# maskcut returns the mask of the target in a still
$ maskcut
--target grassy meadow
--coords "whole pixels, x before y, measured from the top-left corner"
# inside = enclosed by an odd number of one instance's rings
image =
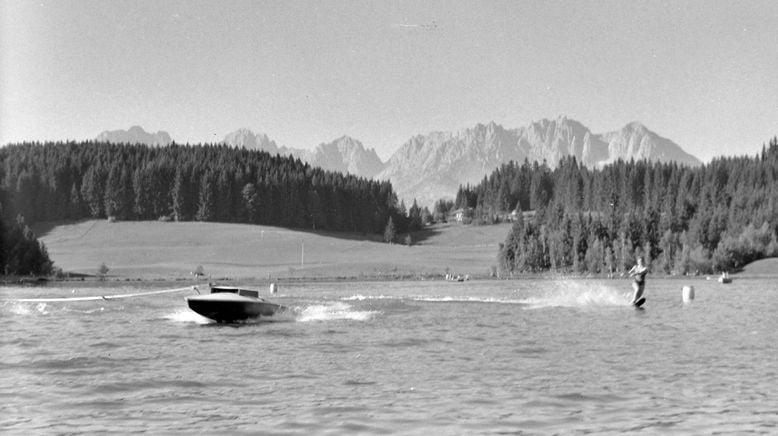
[[[67,273],[95,275],[103,262],[110,268],[107,279],[176,280],[189,280],[198,265],[215,280],[238,279],[365,279],[454,275],[488,276],[491,267],[496,265],[498,244],[504,240],[511,225],[467,226],[452,223],[432,226],[412,235],[413,245],[382,243],[380,235],[304,231],[257,225],[197,222],[111,222],[104,220],[89,220],[70,223],[60,223],[37,226],[34,230],[47,247],[55,266]]]

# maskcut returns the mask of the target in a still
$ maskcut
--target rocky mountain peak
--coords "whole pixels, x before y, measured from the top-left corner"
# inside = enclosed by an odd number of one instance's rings
[[[255,134],[252,130],[245,128],[240,128],[226,135],[222,142],[225,144],[237,147],[244,147],[248,149],[260,150],[275,154],[279,152],[279,148],[275,141],[273,141],[265,134]]]
[[[164,131],[159,131],[155,133],[146,132],[142,127],[135,125],[126,130],[103,131],[94,139],[98,142],[133,144],[141,144],[155,146],[165,146],[171,144],[172,140],[169,134]]]
[[[374,149],[365,149],[364,145],[359,141],[353,138],[347,136],[343,136],[328,143],[323,143],[318,145],[311,155],[308,161],[311,165],[320,167],[327,170],[345,172],[362,177],[373,178],[377,173],[383,169],[384,165]]]
[[[641,133],[645,133],[650,131],[639,121],[633,121],[624,126],[623,130],[627,130],[636,132]]]

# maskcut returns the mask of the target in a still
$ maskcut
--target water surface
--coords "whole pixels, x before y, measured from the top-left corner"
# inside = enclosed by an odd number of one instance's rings
[[[6,434],[112,432],[259,434],[648,434],[778,434],[778,327],[774,282],[747,278],[726,286],[709,280],[649,280],[645,310],[634,310],[628,303],[628,280],[535,280],[464,282],[384,282],[281,285],[279,294],[270,298],[291,308],[289,313],[270,322],[224,325],[213,323],[188,310],[183,299],[187,292],[103,301],[0,302],[0,398],[0,432]],[[0,288],[0,299],[128,294],[165,289],[161,284],[136,284],[122,287],[86,287]],[[696,300],[684,306],[680,289],[687,283],[696,286]]]

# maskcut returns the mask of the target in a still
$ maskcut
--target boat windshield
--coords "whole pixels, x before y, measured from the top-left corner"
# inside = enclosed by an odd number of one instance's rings
[[[233,287],[211,287],[211,293],[230,293],[237,294],[243,296],[255,298],[259,298],[259,292],[254,290],[250,290]]]
[[[239,295],[256,298],[259,298],[259,294],[258,291],[248,290],[244,290],[242,289],[238,291]]]

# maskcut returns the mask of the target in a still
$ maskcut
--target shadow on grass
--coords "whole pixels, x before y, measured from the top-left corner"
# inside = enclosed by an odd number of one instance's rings
[[[308,229],[292,228],[287,229],[318,236],[335,238],[337,239],[355,241],[384,242],[384,238],[383,234],[379,234],[352,232],[325,231]],[[407,233],[398,233],[396,237],[396,244],[403,244],[407,234],[411,236],[412,245],[419,244],[441,233],[441,228],[433,225],[418,231]]]
[[[442,233],[442,228],[437,226],[430,226],[418,231],[411,233],[412,243],[415,244],[421,244],[427,240],[432,238]]]
[[[80,220],[69,220],[53,221],[41,222],[35,223],[29,226],[35,234],[37,238],[41,238],[46,236],[55,228],[59,226],[70,225],[76,225],[92,221],[95,219],[82,219]]]

